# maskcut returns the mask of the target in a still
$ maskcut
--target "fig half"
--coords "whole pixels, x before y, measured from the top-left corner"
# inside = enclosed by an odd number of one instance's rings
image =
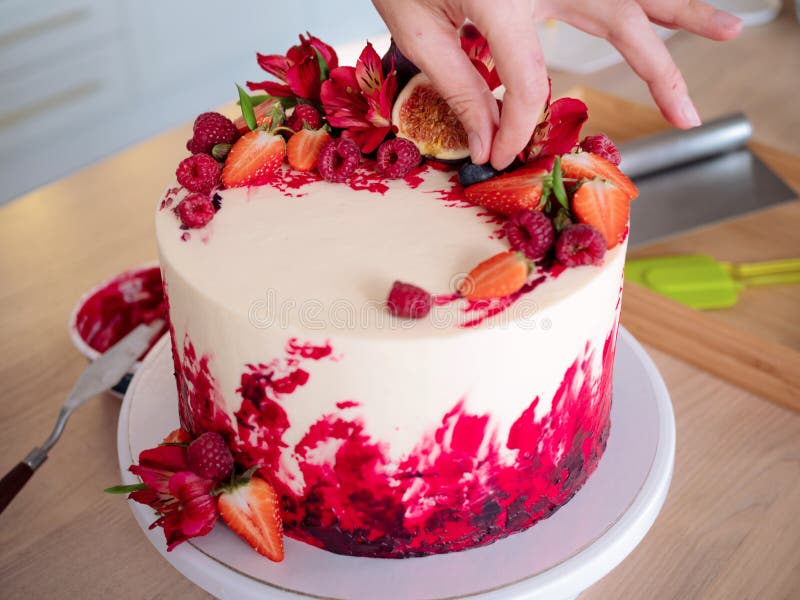
[[[421,154],[427,157],[442,161],[460,161],[469,157],[468,139],[467,134],[459,119],[446,102],[435,89],[426,75],[421,72],[412,78],[401,91],[394,104],[392,112],[392,124],[397,127],[397,136],[412,141],[418,148]]]

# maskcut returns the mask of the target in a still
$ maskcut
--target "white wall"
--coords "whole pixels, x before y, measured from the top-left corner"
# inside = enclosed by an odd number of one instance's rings
[[[255,63],[255,52],[283,53],[306,29],[331,44],[353,42],[385,29],[369,0],[236,0],[230,1],[188,0],[3,0],[0,4],[0,204],[139,141],[194,118],[199,113],[235,99],[234,83],[267,78]]]

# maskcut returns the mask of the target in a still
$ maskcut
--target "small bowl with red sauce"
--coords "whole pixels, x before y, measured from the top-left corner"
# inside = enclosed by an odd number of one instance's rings
[[[147,324],[158,318],[166,319],[166,305],[159,263],[149,263],[120,273],[88,290],[75,305],[69,320],[70,335],[76,348],[92,362],[102,354],[140,324]],[[151,345],[127,375],[111,391],[123,396],[133,374],[144,356],[168,329],[165,323],[163,330],[153,338]]]

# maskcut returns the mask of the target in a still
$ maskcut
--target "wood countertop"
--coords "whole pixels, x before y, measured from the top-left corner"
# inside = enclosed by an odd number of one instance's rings
[[[765,400],[765,396],[728,382],[686,350],[678,337],[663,343],[664,325],[648,329],[661,312],[644,290],[625,289],[622,320],[646,345],[666,381],[676,412],[677,452],[673,482],[664,509],[642,544],[614,571],[583,595],[584,599],[633,598],[796,598],[800,588],[800,415]],[[4,388],[0,405],[0,470],[3,474],[49,433],[62,401],[86,363],[72,347],[66,324],[72,305],[87,287],[122,269],[156,258],[152,209],[175,165],[183,156],[188,124],[0,208],[0,377]],[[93,400],[76,413],[49,459],[0,518],[0,589],[4,598],[96,598],[207,597],[204,593],[174,570],[143,537],[125,501],[100,491],[119,480],[115,447],[119,399],[106,395]],[[800,154],[800,116],[795,103],[800,94],[800,28],[787,11],[776,23],[747,31],[727,49],[680,34],[669,42],[695,93],[703,118],[743,107],[754,122],[758,141]],[[795,202],[730,223],[707,234],[691,233],[636,252],[707,251],[721,259],[756,260],[800,255],[800,202]],[[800,353],[799,286],[747,291],[733,312],[701,317],[715,319],[705,335],[715,336],[714,323],[723,323],[740,338]],[[592,116],[590,124],[624,140],[666,126],[650,107],[634,107],[605,95],[586,91]],[[644,92],[634,76],[622,65],[584,78],[554,74],[554,88],[562,93],[579,81],[641,101]],[[789,154],[756,145],[762,156],[800,191],[800,161]],[[720,74],[716,85],[705,80],[709,72]],[[770,366],[764,363],[750,367],[761,373]]]

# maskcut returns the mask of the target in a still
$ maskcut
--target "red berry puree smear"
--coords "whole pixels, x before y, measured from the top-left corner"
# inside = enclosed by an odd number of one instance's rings
[[[166,308],[160,270],[158,265],[144,270],[133,270],[121,274],[89,297],[79,309],[76,319],[76,328],[78,333],[87,344],[99,352],[104,352],[140,324],[147,324],[158,318],[166,319]],[[167,330],[166,323],[163,330],[153,339],[153,345]]]
[[[212,372],[213,356],[197,354],[188,334],[183,341],[183,361],[175,353],[181,425],[194,434],[216,430],[228,441],[237,462],[244,466],[263,465],[260,474],[282,495],[282,513],[287,535],[340,554],[397,558],[450,552],[488,544],[548,517],[576,493],[596,467],[608,441],[613,360],[617,329],[615,324],[602,347],[594,348],[587,343],[584,352],[568,367],[552,400],[552,410],[539,420],[533,418],[540,398],[534,396],[504,437],[497,432],[487,414],[471,414],[466,397],[453,398],[439,425],[420,438],[410,453],[393,465],[383,442],[372,438],[358,414],[358,398],[342,398],[330,414],[322,415],[292,448],[282,438],[291,425],[285,407],[292,402],[292,394],[313,377],[314,361],[335,359],[330,344],[318,346],[289,339],[284,355],[256,365],[244,365],[240,386],[241,406],[232,420],[224,410],[222,396]],[[292,454],[298,461],[305,484],[300,494],[275,476],[281,469],[281,454]],[[337,448],[334,454],[320,458],[318,448]],[[599,352],[603,367],[599,373],[592,367]],[[516,451],[516,460],[507,460],[508,453]]]

